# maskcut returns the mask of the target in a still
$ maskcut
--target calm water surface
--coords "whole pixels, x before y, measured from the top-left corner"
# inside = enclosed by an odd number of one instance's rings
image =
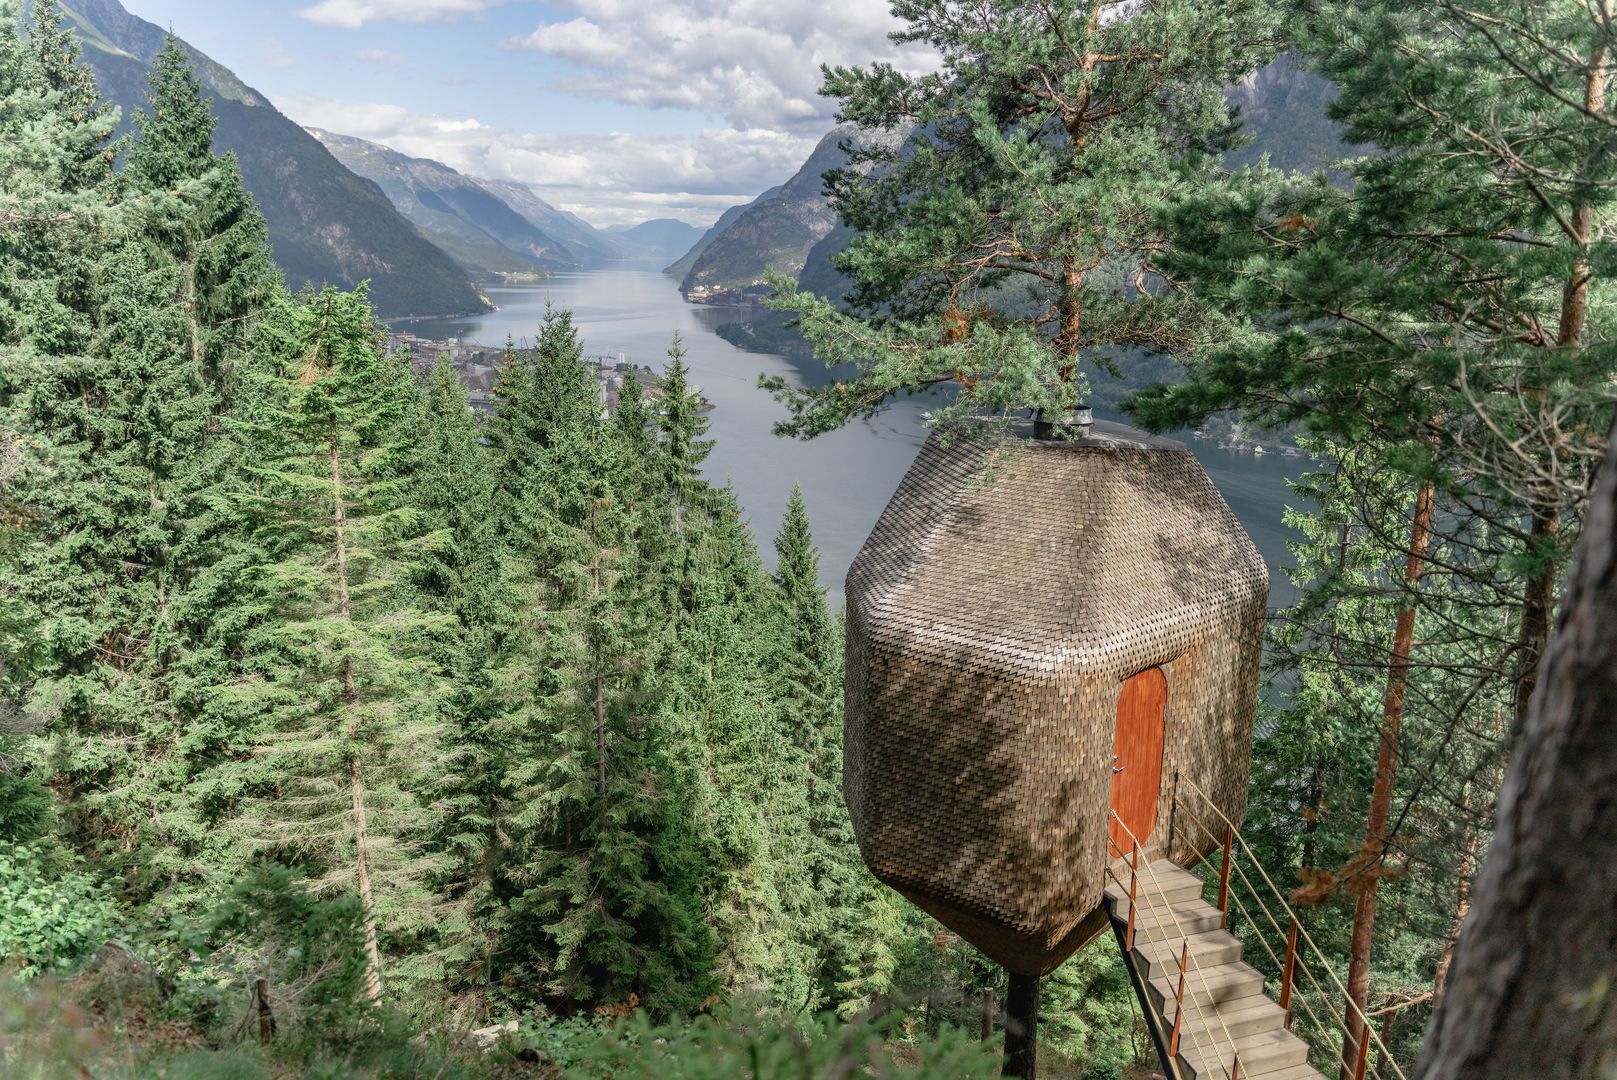
[[[783,375],[802,384],[823,381],[825,370],[775,355],[740,351],[713,333],[718,324],[736,319],[734,311],[687,305],[672,279],[651,268],[602,270],[557,275],[540,285],[487,290],[501,310],[479,317],[418,322],[412,327],[420,336],[441,339],[462,335],[481,344],[498,345],[510,335],[520,342],[534,338],[547,302],[572,311],[588,354],[622,354],[632,363],[660,368],[675,331],[681,335],[694,380],[716,407],[709,417],[716,446],[704,469],[711,481],[732,483],[750,519],[765,560],[773,566],[773,539],[793,483],[801,484],[822,558],[822,577],[839,606],[846,570],[925,439],[922,401],[899,401],[876,417],[806,442],[775,437],[770,427],[785,411],[755,385],[759,374]],[[1285,482],[1304,470],[1306,462],[1269,455],[1236,454],[1202,442],[1189,444],[1271,565],[1271,605],[1288,603],[1294,591],[1278,570],[1290,560],[1285,544],[1294,535],[1281,524],[1283,507],[1296,503]]]

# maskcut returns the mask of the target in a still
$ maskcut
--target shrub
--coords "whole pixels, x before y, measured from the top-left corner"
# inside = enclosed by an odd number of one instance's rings
[[[70,970],[104,942],[116,920],[112,902],[88,876],[74,869],[64,869],[47,857],[41,845],[19,844],[0,849],[0,962],[8,962],[21,978],[28,979],[45,972]]]

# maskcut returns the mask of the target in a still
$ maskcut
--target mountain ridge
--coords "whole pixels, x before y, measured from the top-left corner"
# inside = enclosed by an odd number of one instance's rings
[[[474,276],[489,277],[528,274],[579,267],[581,260],[562,244],[477,181],[434,159],[408,155],[375,142],[311,127],[305,129],[348,169],[378,185],[400,212]]]
[[[348,290],[369,280],[371,300],[383,317],[410,314],[461,314],[490,310],[492,305],[455,262],[401,215],[378,185],[349,171],[311,136],[227,68],[181,39],[209,95],[216,123],[214,151],[236,153],[245,185],[266,219],[275,260],[291,286],[332,284]],[[68,0],[61,9],[76,33],[103,97],[121,108],[124,131],[145,102],[150,65],[167,35],[160,27],[127,11],[117,0]]]

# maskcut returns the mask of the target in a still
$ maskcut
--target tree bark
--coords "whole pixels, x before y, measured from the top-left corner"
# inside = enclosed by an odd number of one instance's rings
[[[1422,1080],[1582,1080],[1617,1076],[1617,740],[1617,545],[1617,433],[1614,428],[1604,477],[1591,503],[1556,634],[1545,656],[1541,682],[1501,791],[1494,841],[1474,888],[1474,906],[1457,951],[1446,994],[1429,1027],[1419,1075]]]
[[[366,946],[366,993],[373,1004],[379,1004],[381,997],[380,962],[369,868],[368,836],[364,790],[359,759],[351,755],[348,759],[355,844],[356,867]],[[352,616],[346,547],[346,514],[340,453],[334,422],[328,443],[333,489],[334,542],[339,613],[345,623],[352,622]],[[343,703],[350,708],[355,704],[357,697],[353,658],[350,652],[343,658]]]
[[[1005,1028],[1005,1062],[1001,1072],[1002,1077],[1015,1077],[1024,1080],[1036,1080],[1037,1058],[1037,1023],[1040,993],[1040,978],[1008,973]]]
[[[356,847],[358,886],[362,907],[367,960],[366,967],[366,993],[373,1004],[379,1004],[381,997],[380,966],[379,950],[375,923],[372,913],[374,909],[368,862],[368,838],[363,787],[359,761],[352,756],[349,760],[351,779],[351,788]]]
[[[1444,948],[1434,974],[1433,996],[1435,1004],[1441,1004],[1459,937],[1470,910],[1471,875],[1482,838],[1480,829],[1468,822],[1463,835],[1456,873],[1457,887],[1455,914],[1449,939]],[[1462,794],[1460,811],[1463,818],[1470,819],[1471,813],[1469,785]]]
[[[1397,768],[1397,751],[1404,711],[1404,701],[1416,610],[1414,592],[1425,571],[1425,555],[1429,546],[1434,490],[1429,482],[1418,491],[1404,576],[1407,596],[1398,616],[1386,689],[1376,775],[1368,814],[1365,843],[1355,860],[1360,875],[1352,931],[1341,1070],[1342,1080],[1351,1080],[1361,1040],[1369,1037],[1366,1014],[1370,975],[1370,957],[1376,911],[1380,864],[1388,839],[1386,835]]]
[[[267,979],[260,977],[255,980],[254,987],[255,1006],[257,1015],[259,1040],[263,1044],[268,1044],[277,1031],[277,1026],[269,1000]]]
[[[1513,732],[1519,733],[1524,727],[1539,680],[1539,668],[1550,631],[1556,572],[1553,550],[1561,525],[1552,506],[1535,505],[1531,509],[1529,554],[1541,567],[1528,578],[1518,637]],[[1572,206],[1565,231],[1578,252],[1572,271],[1564,285],[1555,344],[1560,349],[1579,347],[1587,327],[1589,289],[1592,272],[1588,256],[1595,229],[1593,202],[1587,194],[1579,194]],[[1605,43],[1598,40],[1590,50],[1585,81],[1584,107],[1593,116],[1605,107],[1609,73]]]

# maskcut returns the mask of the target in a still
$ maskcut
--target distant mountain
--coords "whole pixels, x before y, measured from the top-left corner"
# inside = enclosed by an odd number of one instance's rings
[[[724,233],[750,207],[773,198],[782,190],[778,185],[765,191],[751,202],[729,208],[680,258],[665,269],[664,273],[682,279],[688,274],[698,258],[716,238]]]
[[[681,282],[681,292],[689,295],[695,288],[743,288],[760,279],[768,267],[793,277],[801,272],[813,247],[836,227],[838,217],[823,194],[823,173],[845,165],[848,159],[838,144],[854,132],[851,126],[838,127],[822,139],[800,171],[772,194],[767,193],[737,212],[728,212],[709,232]]]
[[[520,214],[533,226],[562,243],[587,268],[597,267],[629,256],[611,235],[591,225],[575,214],[558,209],[541,198],[528,185],[513,181],[499,181],[477,178],[475,182]]]
[[[307,130],[347,168],[379,185],[396,208],[471,274],[482,277],[578,267],[580,261],[566,247],[542,231],[483,185],[436,161],[409,156],[365,140],[312,128]]]
[[[488,310],[490,304],[451,257],[435,246],[395,209],[381,189],[342,166],[321,144],[223,66],[187,44],[208,93],[214,94],[215,150],[236,152],[246,185],[266,218],[276,262],[294,288],[310,282],[350,288],[369,279],[372,299],[381,315],[465,313]],[[122,107],[126,127],[135,110],[145,104],[149,67],[164,42],[164,30],[127,12],[116,0],[69,0],[61,6],[77,31],[104,98]]]
[[[675,219],[652,219],[612,233],[612,241],[628,250],[636,257],[667,259],[675,257],[688,250],[704,234],[701,229]]]

